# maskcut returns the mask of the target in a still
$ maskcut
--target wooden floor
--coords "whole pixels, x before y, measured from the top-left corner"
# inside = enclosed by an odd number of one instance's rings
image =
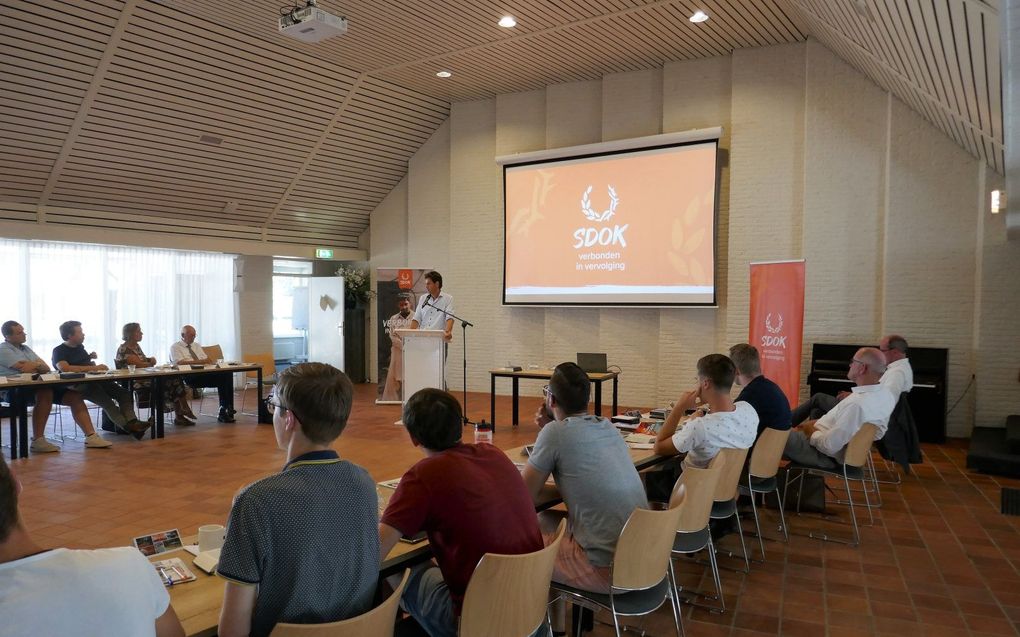
[[[827,635],[831,637],[871,635],[1016,635],[1020,629],[1020,518],[999,514],[1000,487],[1020,487],[1020,481],[1000,479],[967,472],[964,468],[965,443],[925,446],[925,463],[899,487],[884,487],[884,504],[873,527],[863,528],[863,543],[858,549],[824,543],[801,536],[822,523],[806,516],[789,520],[794,535],[789,545],[767,542],[768,563],[754,565],[750,576],[725,570],[722,575],[729,612],[719,615],[686,606],[683,613],[688,636]],[[211,416],[201,417],[198,427],[178,429],[168,425],[166,439],[141,441],[105,434],[116,444],[109,450],[84,449],[80,440],[65,440],[62,453],[40,455],[11,463],[24,485],[20,509],[31,532],[44,545],[83,548],[125,545],[136,535],[173,528],[192,535],[200,524],[225,522],[233,494],[243,485],[281,469],[285,455],[276,448],[271,427],[255,425],[253,416],[240,416],[235,424],[220,424]],[[376,480],[397,477],[421,456],[394,421],[399,418],[399,406],[375,406],[376,385],[358,385],[351,421],[335,447],[342,456],[367,468]],[[528,422],[516,430],[509,427],[510,399],[498,398],[496,445],[507,448],[532,442],[537,430]],[[677,566],[684,587],[710,591],[712,583],[703,566],[684,562]],[[673,635],[669,609],[662,609],[643,625],[654,635]],[[469,393],[469,415],[474,419],[489,418],[489,395]],[[540,401],[522,398],[521,414],[527,421]],[[734,548],[735,537],[724,540],[723,548]],[[612,631],[599,626],[594,635],[609,635]],[[844,527],[826,524],[834,533]],[[65,434],[75,433],[65,424]]]

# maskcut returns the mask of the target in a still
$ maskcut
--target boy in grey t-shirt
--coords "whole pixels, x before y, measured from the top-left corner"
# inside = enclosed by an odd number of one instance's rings
[[[616,543],[624,525],[634,509],[648,507],[645,492],[626,445],[618,431],[608,419],[586,414],[590,391],[590,382],[586,373],[573,363],[563,363],[555,369],[546,392],[545,414],[539,418],[540,432],[523,475],[532,497],[536,498],[548,476],[552,475],[568,510],[569,530],[561,544],[553,575],[553,581],[594,592],[607,593],[610,588],[609,569]],[[556,525],[545,523],[544,530],[552,530]]]

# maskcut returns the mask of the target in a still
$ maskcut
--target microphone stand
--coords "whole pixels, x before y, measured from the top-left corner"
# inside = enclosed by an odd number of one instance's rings
[[[462,329],[463,348],[462,352],[463,374],[463,422],[462,427],[472,423],[468,418],[467,401],[467,367],[466,344],[466,331],[467,327],[473,327],[472,323],[450,312],[441,309],[430,303],[431,297],[426,297],[423,307],[431,306],[443,313],[446,317],[451,318],[460,322]]]

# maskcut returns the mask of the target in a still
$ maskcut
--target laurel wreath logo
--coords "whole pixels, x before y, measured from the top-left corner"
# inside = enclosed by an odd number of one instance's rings
[[[772,334],[778,334],[782,330],[783,324],[783,320],[782,315],[777,313],[778,321],[778,325],[774,326],[771,324],[771,320],[772,314],[770,313],[766,316],[765,325],[767,330]]]
[[[614,214],[619,202],[619,199],[614,188],[610,184],[608,187],[608,193],[610,200],[610,207],[601,213],[596,212],[591,208],[590,197],[593,188],[590,184],[582,196],[581,203],[582,211],[585,217],[590,221],[595,221],[604,222],[611,218]]]

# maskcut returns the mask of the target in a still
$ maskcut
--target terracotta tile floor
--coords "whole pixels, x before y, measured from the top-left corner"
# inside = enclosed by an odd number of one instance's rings
[[[862,528],[862,545],[855,549],[804,537],[810,530],[823,527],[834,534],[848,529],[841,521],[825,522],[813,517],[787,517],[793,534],[789,544],[767,541],[768,563],[754,564],[750,575],[724,570],[722,576],[728,612],[721,615],[685,605],[684,622],[689,636],[809,635],[814,636],[908,635],[953,636],[1015,635],[1020,629],[1020,518],[999,514],[1000,487],[1020,487],[1020,482],[976,474],[964,469],[966,441],[925,446],[925,463],[899,487],[883,485],[884,506],[875,512],[875,525]],[[224,522],[234,493],[245,484],[279,469],[285,456],[275,446],[271,426],[256,426],[252,416],[241,416],[235,425],[222,425],[205,416],[196,428],[176,429],[168,425],[166,439],[140,441],[107,434],[116,444],[109,450],[85,450],[80,441],[66,440],[62,452],[12,462],[24,485],[21,511],[32,534],[44,545],[86,548],[128,544],[135,535],[176,527],[190,535],[203,523]],[[397,477],[420,456],[394,421],[399,418],[399,407],[374,405],[376,385],[358,385],[352,420],[336,446],[341,455],[368,468],[376,480]],[[505,448],[531,443],[536,432],[532,424],[509,429],[510,398],[498,397],[496,444]],[[678,574],[685,588],[708,591],[713,587],[706,568],[693,562],[678,562]],[[654,635],[673,635],[671,614],[665,607],[642,624]],[[469,394],[471,417],[488,418],[489,396]],[[528,420],[539,400],[522,397],[521,416]],[[739,550],[734,535],[723,540],[722,549]],[[776,517],[767,511],[768,535],[774,532]],[[593,634],[610,635],[612,630],[600,625]],[[738,561],[723,557],[722,564],[736,566]]]

